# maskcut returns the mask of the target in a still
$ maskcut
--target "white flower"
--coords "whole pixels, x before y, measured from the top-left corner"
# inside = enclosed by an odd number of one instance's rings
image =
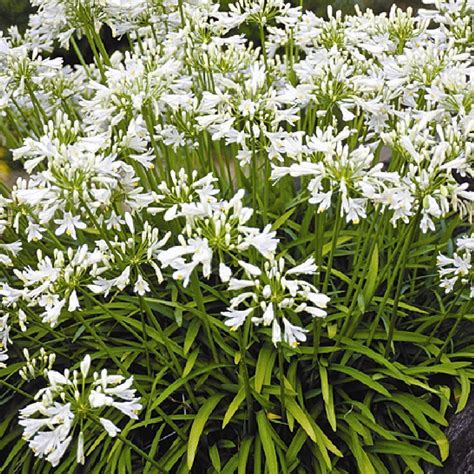
[[[230,309],[221,313],[227,318],[225,322],[226,325],[231,327],[232,330],[236,330],[245,323],[247,317],[253,312],[253,308],[249,308],[244,310],[240,310]]]
[[[71,212],[65,212],[62,219],[57,219],[54,221],[58,226],[57,230],[56,228],[55,234],[59,236],[65,233],[70,236],[75,240],[77,240],[76,229],[86,229],[86,224],[82,222],[79,216],[73,216]]]
[[[230,267],[221,262],[219,265],[219,276],[222,282],[228,282],[230,279],[232,275],[232,271]]]
[[[438,255],[437,260],[438,271],[441,282],[440,285],[447,293],[454,291],[456,284],[459,282],[464,285],[469,285],[471,289],[474,288],[474,281],[472,255],[472,251],[474,236],[462,236],[456,240],[456,251],[451,258],[441,254]]]
[[[99,420],[102,425],[107,432],[107,434],[111,437],[116,437],[119,432],[121,431],[114,423],[109,420],[104,418],[100,418]]]
[[[141,296],[142,296],[146,295],[144,294],[150,291],[150,287],[148,283],[144,280],[141,274],[139,274],[137,278],[136,282],[134,286],[134,292]]]
[[[307,331],[297,326],[291,324],[287,319],[283,317],[284,333],[283,339],[292,347],[296,347],[300,342],[305,342],[307,338],[305,334]]]

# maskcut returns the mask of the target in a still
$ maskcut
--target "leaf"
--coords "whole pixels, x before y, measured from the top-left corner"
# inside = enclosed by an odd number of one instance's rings
[[[221,462],[218,449],[216,444],[213,444],[209,449],[209,454],[212,465],[217,472],[220,473],[221,471]]]
[[[188,469],[191,469],[193,465],[200,438],[204,429],[206,423],[211,414],[219,402],[224,396],[224,394],[215,394],[204,403],[199,410],[194,419],[191,429],[188,441],[187,454],[187,465]]]
[[[465,407],[469,399],[470,392],[471,388],[471,384],[469,378],[464,370],[459,370],[459,380],[461,388],[461,394],[458,401],[457,407],[455,412],[456,414],[462,411]]]
[[[250,437],[251,438],[245,438],[242,442],[239,449],[238,454],[238,474],[247,474],[247,463],[249,456],[251,446],[254,438]]]
[[[348,424],[344,428],[340,428],[344,435],[340,434],[341,438],[343,438],[348,446],[354,457],[357,463],[358,471],[362,474],[376,474],[376,471],[367,454],[363,446],[362,446],[356,431],[352,429],[352,425]]]
[[[186,377],[190,373],[194,366],[197,358],[199,354],[199,348],[198,348],[192,352],[189,356],[186,362],[186,364],[183,370],[182,377]]]
[[[371,447],[367,447],[367,451],[384,454],[391,454],[403,456],[412,456],[416,458],[420,458],[439,467],[442,466],[441,462],[433,455],[425,449],[406,443],[399,441],[392,441],[386,440],[384,441],[378,441]]]
[[[353,238],[353,236],[349,236],[348,235],[344,236],[340,236],[337,240],[336,245],[336,247],[338,247],[347,242]],[[332,246],[332,242],[327,242],[329,243],[324,244],[322,248],[322,256],[324,256],[328,254],[331,250]]]
[[[193,372],[187,376],[179,379],[174,382],[161,392],[160,396],[154,400],[152,404],[151,409],[155,409],[164,401],[175,391],[191,379],[200,375],[211,372],[219,368],[228,366],[225,364],[211,364]]]
[[[275,231],[279,229],[291,216],[295,211],[297,207],[294,207],[288,211],[277,219],[273,224],[272,226],[272,230]]]
[[[237,410],[245,398],[246,394],[245,393],[245,388],[246,387],[242,386],[241,387],[236,395],[230,404],[225,414],[223,419],[222,428],[226,428],[225,427],[230,421]]]
[[[378,382],[374,381],[370,376],[356,369],[350,367],[344,366],[338,364],[334,364],[330,366],[331,371],[332,370],[343,373],[347,375],[378,392],[379,393],[388,397],[391,397],[391,395],[388,391],[383,385]]]
[[[275,362],[276,356],[276,352],[271,344],[265,344],[260,351],[257,361],[256,368],[255,379],[254,383],[256,392],[261,393],[262,388],[266,380],[270,380],[273,367]]]
[[[185,355],[188,353],[196,337],[200,327],[201,323],[199,319],[195,318],[191,321],[187,331],[183,349]]]
[[[308,414],[306,414],[293,398],[289,398],[285,400],[287,409],[291,414],[298,422],[313,442],[317,444],[317,437],[315,431],[311,422]]]
[[[267,417],[264,411],[262,410],[258,412],[256,416],[259,434],[262,445],[267,463],[267,467],[270,474],[278,474],[278,466],[274,442],[272,438],[271,431]]]
[[[333,399],[333,387],[329,384],[328,379],[328,375],[326,367],[320,363],[319,366],[321,385],[323,400],[325,404],[325,409],[328,420],[333,431],[335,432],[337,425]]]

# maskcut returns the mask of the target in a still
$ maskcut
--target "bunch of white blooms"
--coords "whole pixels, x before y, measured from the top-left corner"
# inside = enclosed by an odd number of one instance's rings
[[[173,185],[170,189],[164,182],[159,187],[164,193],[156,198],[161,205],[160,210],[168,208],[164,215],[165,220],[170,221],[183,218],[185,222],[182,232],[178,237],[179,244],[161,252],[158,257],[162,264],[163,268],[170,267],[174,269],[173,278],[183,281],[183,285],[187,287],[192,273],[197,266],[201,264],[204,277],[209,278],[212,271],[212,262],[215,254],[219,261],[219,274],[221,281],[228,281],[232,273],[231,268],[226,264],[226,260],[231,260],[230,264],[233,265],[240,254],[252,247],[259,251],[266,258],[274,254],[278,241],[275,231],[268,225],[261,229],[247,225],[254,213],[253,209],[243,206],[244,190],[240,190],[229,200],[218,200],[215,196],[217,191],[212,184],[216,179],[210,174],[203,178],[189,184],[187,175],[182,169],[178,175],[172,174]],[[185,260],[185,256],[190,256],[190,260]]]
[[[79,429],[76,457],[78,464],[85,464],[84,433],[83,428],[86,423],[92,420],[104,429],[110,437],[115,437],[121,430],[107,417],[99,416],[109,407],[114,408],[123,414],[133,419],[138,419],[138,413],[141,409],[140,398],[135,396],[135,389],[131,388],[133,383],[133,377],[126,379],[120,375],[109,375],[105,368],[100,373],[94,372],[91,380],[88,376],[91,363],[90,355],[86,355],[80,364],[80,371],[71,371],[67,369],[62,373],[52,370],[46,370],[45,375],[49,383],[47,387],[40,390],[35,397],[36,401],[27,406],[20,411],[20,424],[24,429],[24,439],[28,441],[30,447],[38,458],[44,458],[54,466],[57,466],[71,442],[77,429]]]
[[[306,341],[305,329],[301,325],[301,313],[306,313],[313,317],[324,318],[327,314],[325,309],[329,301],[328,297],[318,291],[314,285],[302,279],[296,278],[300,275],[314,275],[317,269],[312,257],[301,264],[285,270],[286,260],[282,257],[277,259],[272,259],[264,262],[263,270],[252,264],[240,260],[239,264],[243,270],[246,278],[231,278],[228,287],[229,291],[240,293],[233,297],[227,310],[222,313],[227,319],[225,324],[236,330],[251,316],[251,320],[255,325],[272,326],[272,340],[275,345],[283,341],[295,348],[299,342]],[[292,324],[289,320],[300,318],[298,325]],[[283,334],[281,327],[283,322]]]
[[[47,353],[44,347],[40,347],[39,355],[35,357],[31,357],[29,350],[26,348],[23,349],[23,354],[26,361],[25,366],[20,370],[19,374],[23,380],[28,381],[35,379],[39,375],[47,376],[47,371],[52,369],[53,366],[56,359],[56,353]]]
[[[8,343],[11,342],[9,335],[10,333],[10,327],[8,323],[9,315],[5,315],[0,318],[0,368],[6,367],[5,363],[8,359],[8,353],[7,355],[8,347]]]
[[[125,213],[124,220],[130,233],[125,240],[116,235],[113,241],[98,241],[96,245],[102,255],[107,255],[107,265],[102,268],[100,277],[96,279],[87,287],[96,294],[103,294],[106,298],[113,288],[123,291],[130,283],[134,284],[133,290],[137,294],[142,296],[151,289],[144,276],[144,267],[148,266],[152,268],[159,284],[163,281],[162,272],[158,262],[163,252],[162,248],[166,245],[171,235],[170,231],[160,239],[158,229],[151,226],[149,222],[145,221],[141,232],[136,232],[134,219],[130,213]],[[118,229],[124,230],[123,223],[117,221]],[[117,270],[121,271],[118,276],[110,278],[109,273],[118,274]],[[105,274],[108,278],[101,275]]]
[[[452,292],[458,283],[462,285],[470,288],[470,297],[474,299],[474,274],[472,257],[474,253],[474,233],[469,236],[459,237],[456,241],[456,250],[451,257],[440,254],[437,258],[438,271],[441,282],[440,286],[448,293]]]
[[[102,272],[107,261],[107,257],[99,250],[89,251],[87,245],[76,248],[69,248],[65,251],[54,249],[52,256],[44,255],[41,250],[37,250],[37,268],[27,267],[21,270],[15,268],[14,273],[22,287],[16,298],[16,303],[21,297],[30,307],[38,306],[43,309],[39,315],[42,320],[54,327],[57,324],[62,311],[66,309],[70,312],[80,309],[79,297],[78,292],[84,289],[89,280]],[[8,289],[4,287],[4,291]]]

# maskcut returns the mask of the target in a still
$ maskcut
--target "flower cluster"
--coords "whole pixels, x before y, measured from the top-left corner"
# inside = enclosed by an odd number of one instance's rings
[[[306,313],[313,317],[324,318],[327,314],[325,309],[329,301],[328,297],[317,290],[314,285],[297,277],[301,275],[313,275],[317,270],[313,257],[301,264],[285,270],[286,260],[283,257],[264,262],[263,270],[254,265],[241,261],[239,263],[243,270],[246,278],[232,278],[229,282],[229,290],[239,293],[231,301],[228,310],[222,313],[227,319],[225,323],[233,330],[237,330],[250,316],[252,322],[257,325],[272,326],[272,342],[276,345],[283,340],[292,347],[296,347],[298,343],[306,341],[305,330],[298,325],[292,324],[289,319],[297,318],[300,313]],[[280,324],[283,323],[283,335]]]
[[[456,249],[451,258],[442,254],[437,257],[438,272],[441,282],[440,286],[448,293],[452,292],[457,284],[459,284],[470,288],[470,297],[474,299],[474,273],[472,260],[474,251],[474,233],[469,236],[459,237],[456,241]]]
[[[8,323],[8,319],[9,319],[8,315],[3,315],[5,316],[0,317],[0,368],[6,367],[5,362],[8,358],[7,351],[8,347],[8,343],[11,342],[9,335],[10,331],[10,327]]]
[[[79,425],[79,431],[76,456],[78,464],[85,464],[84,434],[83,429],[84,424],[92,419],[112,437],[116,437],[120,430],[109,418],[99,416],[110,407],[133,419],[137,419],[137,414],[142,408],[132,386],[133,377],[126,379],[120,375],[110,375],[105,368],[100,373],[94,372],[92,379],[88,378],[91,362],[90,356],[86,355],[80,364],[80,371],[75,370],[71,372],[67,369],[62,373],[52,370],[46,370],[45,375],[49,383],[47,387],[40,390],[35,397],[36,401],[27,406],[20,411],[20,424],[24,429],[24,439],[28,441],[30,447],[38,457],[47,459],[53,466],[57,466],[68,448]]]

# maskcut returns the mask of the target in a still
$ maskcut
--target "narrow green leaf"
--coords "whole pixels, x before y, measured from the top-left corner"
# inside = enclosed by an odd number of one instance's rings
[[[350,367],[344,366],[338,364],[334,364],[330,366],[331,371],[332,370],[346,374],[365,385],[371,388],[379,393],[388,397],[392,397],[390,393],[383,385],[378,382],[374,381],[370,376],[356,369]]]
[[[266,461],[266,465],[270,474],[278,474],[278,466],[274,442],[272,438],[271,432],[268,419],[265,412],[262,410],[257,413],[256,416],[259,434],[262,445],[265,455]]]
[[[371,256],[369,264],[369,268],[366,279],[366,284],[364,290],[364,299],[366,302],[370,301],[373,296],[376,289],[376,284],[379,274],[379,256],[378,247],[376,243],[374,249]]]
[[[459,398],[456,410],[456,414],[462,411],[465,407],[469,399],[471,388],[471,384],[469,378],[464,370],[459,370],[459,380],[461,388],[461,394]]]
[[[197,348],[190,354],[186,362],[186,364],[183,370],[182,377],[186,377],[190,373],[194,366],[196,362],[197,358],[199,354],[199,348]]]
[[[241,444],[238,453],[238,474],[247,474],[247,464],[249,456],[251,446],[254,438],[250,437],[244,439]]]
[[[245,388],[246,387],[242,386],[241,387],[236,395],[230,404],[225,414],[223,419],[222,428],[226,428],[225,427],[231,420],[233,416],[238,409],[241,404],[244,400],[246,395],[245,392]]]
[[[276,220],[273,224],[272,226],[272,230],[278,230],[291,216],[295,211],[297,207],[294,207],[288,211],[277,219]]]
[[[309,415],[305,413],[302,409],[293,398],[286,399],[286,408],[297,421],[307,434],[312,441],[316,443],[317,441],[317,437],[312,424],[310,420]]]
[[[262,388],[266,380],[270,380],[271,375],[273,367],[275,362],[276,356],[276,352],[271,344],[265,344],[262,348],[259,353],[256,366],[255,381],[254,381],[256,393],[261,393]]]
[[[188,440],[187,455],[187,465],[190,470],[193,465],[196,453],[203,430],[209,417],[219,402],[224,396],[223,394],[215,394],[204,403],[199,410],[193,422]]]
[[[422,459],[439,467],[442,466],[441,462],[433,455],[425,449],[400,441],[390,441],[386,440],[384,441],[378,441],[371,447],[367,447],[367,451],[384,454],[390,454],[402,456],[411,456]]]
[[[333,431],[335,432],[337,427],[336,417],[333,399],[333,389],[328,380],[328,373],[326,368],[323,364],[319,364],[319,368],[323,400],[325,404],[325,409],[328,420]]]

